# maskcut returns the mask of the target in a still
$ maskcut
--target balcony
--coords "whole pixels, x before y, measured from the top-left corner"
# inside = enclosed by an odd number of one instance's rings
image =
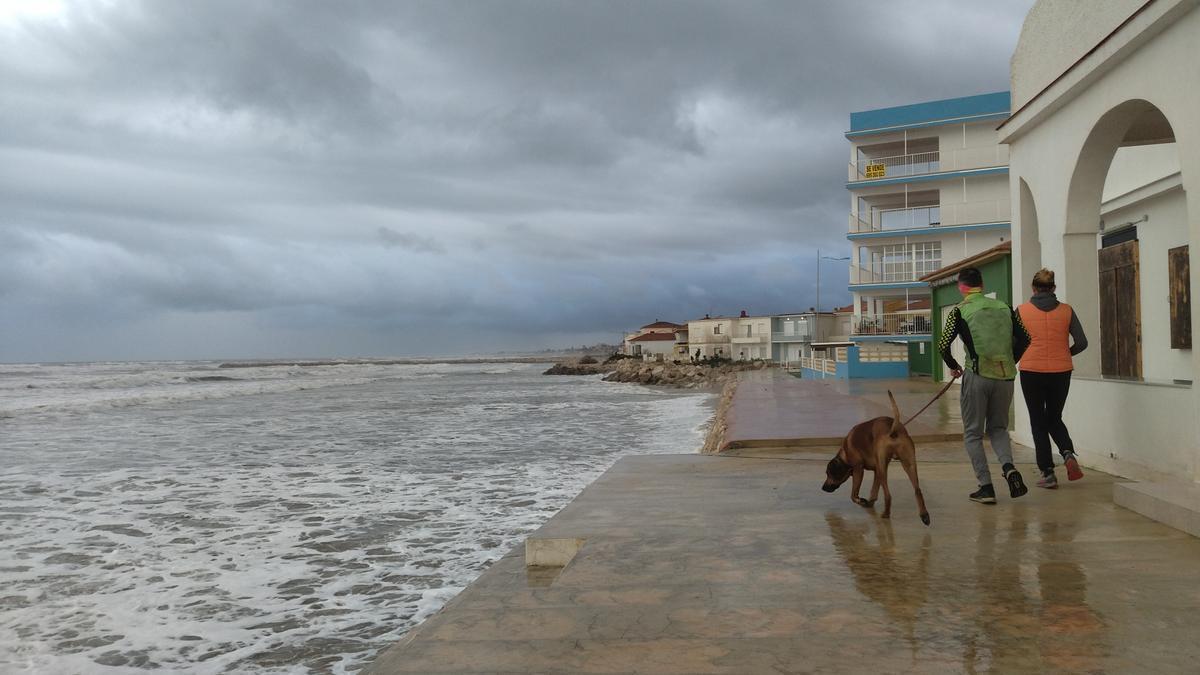
[[[731,337],[727,334],[699,334],[692,336],[690,334],[688,342],[692,344],[729,344]]]
[[[869,215],[865,214],[850,214],[850,233],[856,233],[914,229],[921,228],[936,227],[941,225],[941,210],[938,205],[907,208],[891,209],[872,209]]]
[[[850,281],[851,285],[866,284],[902,283],[918,281],[926,272],[913,270],[911,264],[906,262],[902,264],[904,270],[886,271],[880,267],[866,268],[851,264],[850,271]]]
[[[934,173],[941,171],[940,153],[935,151],[879,157],[863,157],[857,162],[851,162],[849,166],[849,180],[856,181],[910,176]]]
[[[1012,218],[1009,200],[989,200],[984,201],[893,209],[874,209],[869,213],[850,213],[849,218],[849,233],[856,234],[875,232],[902,232],[906,230],[992,223],[1006,223]]]
[[[930,310],[911,310],[906,312],[872,315],[860,315],[855,317],[853,328],[853,335],[859,336],[870,335],[930,335],[932,327]]]
[[[735,336],[730,340],[735,344],[757,344],[769,342],[768,336],[761,334],[757,335],[743,336]]]
[[[782,332],[773,332],[771,336],[771,342],[807,342],[812,340],[811,335],[806,331],[801,332],[788,333]]]

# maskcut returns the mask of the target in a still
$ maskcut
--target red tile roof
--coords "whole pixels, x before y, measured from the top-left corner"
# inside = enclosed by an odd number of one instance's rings
[[[636,337],[630,338],[629,342],[661,341],[676,341],[675,333],[648,333]]]
[[[648,329],[661,328],[676,328],[683,327],[683,325],[665,321],[657,321],[655,322],[641,327],[642,330]]]

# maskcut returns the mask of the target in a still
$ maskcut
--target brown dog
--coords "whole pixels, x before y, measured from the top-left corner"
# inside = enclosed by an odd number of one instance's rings
[[[885,505],[882,517],[890,518],[892,500],[887,479],[888,464],[894,458],[899,460],[913,486],[921,520],[925,525],[929,525],[930,519],[919,484],[916,462],[916,451],[914,443],[900,420],[900,414],[895,400],[890,390],[888,394],[894,417],[878,417],[854,426],[844,439],[838,452],[827,466],[827,476],[822,487],[824,491],[832,493],[852,475],[853,479],[851,500],[864,507],[874,507],[881,484],[884,493]],[[873,470],[874,477],[869,501],[859,496],[864,470]]]

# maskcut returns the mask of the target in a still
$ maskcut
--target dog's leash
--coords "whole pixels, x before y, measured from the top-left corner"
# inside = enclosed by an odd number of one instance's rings
[[[947,382],[941,390],[923,407],[916,413],[903,423],[906,427],[910,423],[931,406],[935,402],[944,395],[957,379],[957,376],[953,376],[951,380]]]

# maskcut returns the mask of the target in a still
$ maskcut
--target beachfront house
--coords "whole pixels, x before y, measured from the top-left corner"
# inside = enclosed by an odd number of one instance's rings
[[[714,317],[706,315],[701,319],[689,321],[687,325],[688,333],[688,350],[691,358],[706,359],[715,357],[720,358],[730,358],[731,343],[730,339],[735,319],[728,317]]]
[[[850,129],[845,135],[851,144],[848,183],[850,206],[848,239],[851,243],[850,286],[854,314],[849,340],[858,345],[876,357],[909,360],[911,373],[930,374],[929,358],[933,322],[929,286],[920,278],[943,267],[943,260],[959,260],[1009,240],[1010,220],[1007,147],[999,144],[995,126],[1009,114],[1008,91],[850,113]],[[879,373],[899,372],[894,368],[880,368]]]
[[[682,328],[687,328],[684,325],[666,321],[656,320],[655,322],[642,326],[638,330],[626,335],[623,342],[623,353],[630,356],[644,356],[648,343],[661,343],[666,342],[666,338],[659,337],[639,340],[638,338],[648,335],[668,336],[672,343],[672,350],[675,339],[675,332]],[[651,353],[656,353],[660,350],[656,347]]]
[[[812,310],[801,313],[775,315],[771,317],[771,360],[786,368],[798,368],[801,358],[813,356],[813,343],[826,341],[838,334],[838,317],[832,312],[816,312]]]
[[[742,311],[739,316],[730,323],[732,329],[730,351],[730,358],[741,361],[760,360],[770,359],[772,350],[772,318],[768,316],[749,316],[746,311]]]
[[[675,360],[676,337],[674,333],[654,332],[650,332],[629,338],[630,350],[628,354],[635,357],[639,357],[645,360],[662,362]]]
[[[1039,0],[1028,14],[1011,61],[1012,114],[999,127],[1000,140],[1010,148],[1013,214],[1013,294],[1019,301],[1028,296],[1031,277],[1042,266],[1056,271],[1059,298],[1072,305],[1089,338],[1090,349],[1077,356],[1065,416],[1082,463],[1145,482],[1116,484],[1116,502],[1200,536],[1200,390],[1194,383],[1200,360],[1192,341],[1199,325],[1190,300],[1200,289],[1200,278],[1190,274],[1190,244],[1200,242],[1200,73],[1196,45],[1200,43],[1200,3],[1195,0],[1119,0],[1086,4],[1069,0]],[[1016,439],[1031,443],[1029,419],[1022,405],[1016,407]]]

